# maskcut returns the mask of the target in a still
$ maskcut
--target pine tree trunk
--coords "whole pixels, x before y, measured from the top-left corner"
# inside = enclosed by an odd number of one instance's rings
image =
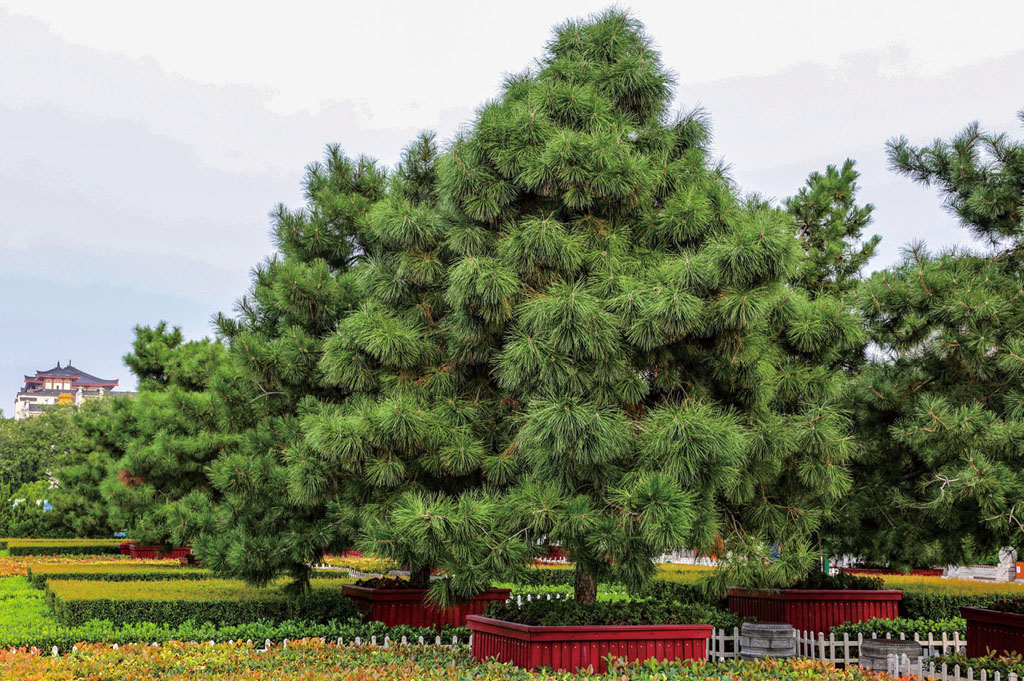
[[[431,570],[430,565],[415,568],[410,571],[410,585],[414,588],[429,588],[429,582]]]
[[[583,605],[588,605],[596,602],[597,588],[597,583],[593,575],[585,571],[578,565],[575,570],[574,596],[576,601]]]

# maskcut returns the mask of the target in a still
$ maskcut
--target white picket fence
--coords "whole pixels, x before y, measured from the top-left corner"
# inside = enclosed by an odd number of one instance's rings
[[[936,665],[935,660],[922,657],[912,660],[905,656],[890,655],[887,660],[889,673],[895,676],[912,676],[933,681],[1019,681],[1016,673],[1010,673],[1004,678],[999,671],[991,673],[983,668],[976,673],[974,668],[969,667],[962,669],[960,665],[955,665],[951,668],[946,664]]]
[[[897,638],[887,634],[883,636],[858,634],[852,638],[848,633],[838,637],[833,633],[826,636],[822,633],[797,631],[797,652],[799,656],[835,664],[851,665],[857,663],[861,644],[866,640],[882,638],[886,639],[913,640],[921,644],[927,657],[962,652],[966,649],[966,638],[961,636],[959,632],[948,633],[944,632],[938,636],[930,632],[923,636],[918,632],[909,637],[902,633]]]
[[[740,648],[739,642],[740,636],[740,628],[733,628],[731,632],[725,630],[714,628],[711,637],[707,643],[707,660],[713,662],[739,658]]]

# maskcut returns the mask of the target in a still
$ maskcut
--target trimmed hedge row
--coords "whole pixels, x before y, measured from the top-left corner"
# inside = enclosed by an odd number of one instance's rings
[[[202,580],[120,581],[49,580],[46,584],[46,599],[59,622],[66,626],[76,626],[92,620],[110,620],[121,624],[149,622],[176,626],[190,620],[222,624],[242,624],[261,620],[280,621],[300,618],[316,622],[342,621],[360,617],[358,607],[341,592],[342,578],[312,579],[312,591],[299,595],[287,594],[278,587],[252,588],[237,580],[211,579]]]
[[[648,599],[632,601],[598,602],[584,607],[572,599],[553,601],[535,601],[518,605],[514,602],[493,602],[487,605],[486,612],[488,617],[524,624],[544,626],[613,625],[680,624],[710,624],[722,630],[740,626],[742,619],[733,613],[700,603],[685,603]]]
[[[10,556],[57,555],[106,555],[119,554],[121,540],[101,539],[44,539],[22,538],[7,538],[0,541],[0,550],[7,550]]]
[[[29,585],[24,577],[0,578],[0,650],[34,646],[46,650],[56,646],[66,653],[73,645],[83,642],[92,643],[123,644],[132,642],[207,641],[251,640],[261,644],[266,638],[276,642],[307,637],[323,637],[333,640],[341,637],[349,642],[357,636],[367,640],[376,635],[381,641],[386,634],[397,640],[403,635],[413,642],[421,636],[430,641],[439,633],[434,630],[405,627],[388,628],[381,622],[361,622],[355,619],[319,623],[306,620],[289,620],[281,622],[259,621],[233,625],[221,625],[188,621],[176,626],[152,623],[118,624],[108,620],[92,620],[80,626],[68,627],[58,624],[46,602],[46,593]],[[443,629],[439,635],[449,642],[454,633],[463,641],[468,640],[469,629]]]
[[[886,619],[874,618],[863,622],[855,623],[848,622],[831,628],[831,632],[840,635],[846,633],[854,636],[860,634],[867,636],[873,634],[882,635],[889,634],[897,638],[900,634],[906,634],[909,639],[914,633],[925,634],[929,633],[938,634],[944,633],[951,635],[955,632],[959,632],[962,636],[966,636],[966,620],[960,617],[936,620],[928,619],[909,619],[901,617],[894,619]]]
[[[118,582],[141,581],[190,580],[204,580],[218,578],[210,569],[200,567],[173,565],[151,565],[127,562],[111,564],[61,564],[55,565],[43,564],[26,566],[27,579],[37,588],[44,588],[48,580],[77,580]],[[348,574],[343,571],[324,571],[315,572],[316,579],[348,579]]]

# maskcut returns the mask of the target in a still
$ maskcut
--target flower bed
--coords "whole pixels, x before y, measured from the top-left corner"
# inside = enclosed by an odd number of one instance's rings
[[[893,677],[852,666],[841,670],[827,664],[801,659],[760,661],[755,663],[728,662],[656,663],[625,665],[615,664],[609,674],[571,676],[563,672],[530,672],[495,663],[478,663],[462,647],[454,650],[440,646],[341,646],[315,639],[291,640],[287,648],[276,645],[265,651],[257,650],[257,644],[207,644],[174,642],[158,646],[134,645],[113,648],[105,645],[85,644],[73,656],[53,657],[45,651],[22,651],[0,650],[0,676],[11,681],[50,679],[62,681],[78,678],[179,681],[225,681],[241,679],[274,679],[278,681],[299,681],[309,679],[333,679],[339,681],[459,681],[470,678],[482,681],[583,681],[654,680],[697,681],[716,677],[738,681],[768,681],[772,679],[801,679],[819,681],[892,681]]]
[[[466,624],[466,616],[473,614],[483,614],[488,602],[503,601],[511,595],[509,589],[490,589],[466,601],[447,608],[438,608],[425,603],[428,589],[361,586],[347,583],[342,588],[344,594],[354,601],[366,619],[382,622],[389,626],[403,625],[421,627],[462,626]]]
[[[848,622],[862,622],[873,618],[892,619],[897,618],[902,593],[897,590],[852,590],[769,589],[751,590],[734,588],[728,590],[728,606],[731,611],[743,617],[754,618],[764,622],[774,622],[790,624],[799,631],[828,632],[830,628]]]
[[[130,565],[139,568],[155,566],[169,566],[174,564],[166,560],[153,560],[129,562],[127,556],[113,555],[89,555],[71,554],[69,555],[58,555],[18,557],[0,556],[0,578],[15,576],[27,576],[28,566],[39,565],[51,566],[62,565],[88,565],[107,566]]]
[[[967,622],[967,656],[972,658],[983,656],[991,652],[996,654],[1015,653],[1024,653],[1024,616],[1021,612],[1020,600],[995,604],[998,609],[964,607],[961,611]]]

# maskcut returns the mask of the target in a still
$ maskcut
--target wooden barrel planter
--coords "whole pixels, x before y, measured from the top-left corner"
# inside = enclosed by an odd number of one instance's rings
[[[379,621],[389,626],[407,625],[411,626],[441,628],[448,626],[465,626],[469,615],[483,615],[488,602],[508,600],[511,592],[507,589],[490,589],[472,598],[447,608],[438,608],[426,603],[427,589],[396,588],[374,588],[347,584],[342,586],[343,593],[354,601],[368,620]]]
[[[972,658],[985,656],[990,649],[1000,655],[1007,652],[1014,653],[1024,653],[1024,615],[997,611],[984,608],[975,608],[963,607],[960,612],[967,622],[967,656]]]
[[[911,664],[917,664],[919,659],[923,654],[923,648],[921,644],[912,640],[886,639],[866,639],[861,643],[858,658],[858,663],[861,667],[875,671],[889,672],[889,656],[896,655],[901,661],[904,654]]]
[[[747,661],[755,660],[766,657],[781,658],[795,657],[797,653],[797,631],[792,625],[779,623],[743,622],[740,637],[740,658]]]
[[[749,589],[731,588],[728,592],[728,609],[742,617],[754,618],[762,622],[791,624],[797,631],[820,632],[827,633],[831,627],[848,622],[860,622],[875,618],[894,619],[898,616],[898,609],[903,593],[899,590],[813,590],[791,589]]]
[[[471,614],[467,619],[467,625],[472,631],[472,654],[480,662],[492,658],[529,670],[544,666],[571,672],[590,668],[599,673],[607,672],[607,656],[635,660],[705,660],[707,653],[707,642],[712,633],[712,625],[541,626],[520,624]]]

